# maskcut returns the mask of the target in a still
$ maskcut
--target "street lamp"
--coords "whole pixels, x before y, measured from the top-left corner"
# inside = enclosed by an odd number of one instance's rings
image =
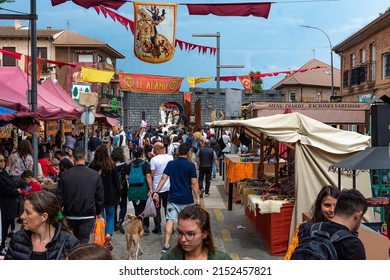
[[[215,33],[207,34],[202,33],[198,34],[192,34],[193,37],[215,37],[217,42],[216,43],[216,95],[216,119],[219,120],[220,116],[219,112],[220,96],[220,69],[223,68],[243,68],[246,66],[242,65],[220,65],[220,32]]]
[[[334,96],[334,85],[333,68],[333,56],[332,45],[331,41],[329,37],[325,31],[317,27],[310,26],[306,25],[301,25],[301,27],[308,28],[316,29],[322,32],[327,38],[329,42],[330,47],[331,63],[331,96]]]

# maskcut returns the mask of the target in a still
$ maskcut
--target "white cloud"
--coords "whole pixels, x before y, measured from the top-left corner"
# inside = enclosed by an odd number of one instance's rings
[[[332,34],[339,33],[346,33],[350,34],[357,31],[365,26],[376,18],[378,17],[376,16],[371,16],[369,17],[363,17],[351,18],[348,23],[338,26],[338,27],[331,30],[330,29],[330,33],[334,33]]]

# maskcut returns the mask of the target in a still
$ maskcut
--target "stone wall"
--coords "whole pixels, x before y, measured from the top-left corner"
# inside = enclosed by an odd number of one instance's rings
[[[124,101],[124,127],[138,127],[144,115],[145,118],[151,126],[158,126],[160,112],[158,108],[166,102],[175,103],[184,111],[183,102],[183,92],[176,94],[160,94],[148,93],[124,92],[123,103]],[[212,111],[215,110],[216,99],[215,90],[214,88],[195,88],[190,90],[193,93],[192,100],[193,105],[197,99],[201,98],[201,122],[203,127],[205,122],[209,122],[210,120]],[[259,102],[272,102],[283,101],[283,92],[269,90],[271,91],[265,91],[261,94],[248,94],[243,91],[242,99],[242,103]],[[219,108],[223,111],[225,110],[225,95],[226,89],[221,89],[221,92]],[[192,107],[193,113],[194,111],[194,107]]]

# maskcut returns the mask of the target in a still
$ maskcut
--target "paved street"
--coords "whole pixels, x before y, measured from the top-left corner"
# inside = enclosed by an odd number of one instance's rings
[[[211,217],[213,236],[218,247],[223,249],[231,254],[232,258],[241,260],[248,259],[269,260],[280,259],[280,257],[270,256],[263,242],[258,235],[248,219],[245,215],[244,210],[240,205],[234,203],[232,212],[227,210],[227,201],[228,195],[224,193],[221,177],[217,176],[217,178],[212,180],[210,192],[211,196],[203,198],[203,204],[210,213]],[[142,238],[141,246],[144,253],[137,259],[144,260],[155,260],[160,258],[162,248],[164,244],[164,236],[151,233]],[[126,244],[125,235],[115,231],[112,239],[114,248],[113,255],[115,259],[123,259],[126,254]],[[128,203],[128,213],[134,213],[132,203]],[[175,245],[177,240],[174,235],[171,239],[171,246]],[[150,229],[152,230],[154,226],[152,217],[150,220]]]

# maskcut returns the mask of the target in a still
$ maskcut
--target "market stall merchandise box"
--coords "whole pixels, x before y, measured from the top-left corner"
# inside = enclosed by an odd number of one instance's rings
[[[287,200],[264,200],[258,195],[248,194],[248,204],[245,212],[255,227],[257,232],[263,240],[271,255],[279,255],[281,256],[285,254],[287,250],[289,241],[289,234],[294,203]]]

